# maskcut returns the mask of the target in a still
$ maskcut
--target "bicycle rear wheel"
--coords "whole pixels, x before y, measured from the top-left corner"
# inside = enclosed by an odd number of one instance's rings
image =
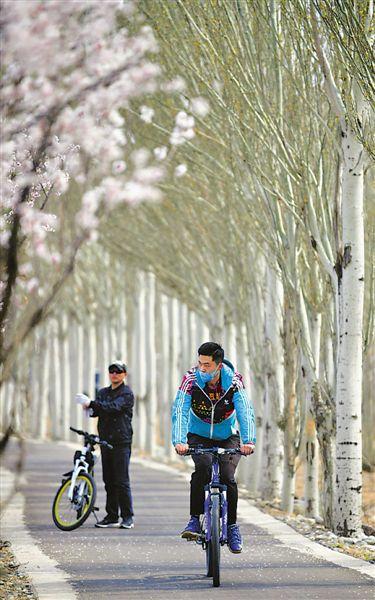
[[[208,570],[213,578],[213,587],[220,587],[220,499],[219,495],[212,495],[211,522],[211,539],[208,545]]]
[[[58,528],[64,531],[70,531],[75,529],[84,523],[90,514],[94,506],[96,498],[96,485],[94,479],[87,473],[80,473],[77,477],[74,487],[72,500],[68,495],[72,479],[70,478],[62,483],[55,496],[52,508],[53,521]]]

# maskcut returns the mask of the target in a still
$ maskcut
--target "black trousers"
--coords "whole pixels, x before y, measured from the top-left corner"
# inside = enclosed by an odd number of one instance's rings
[[[131,445],[121,448],[115,448],[111,450],[105,447],[101,447],[103,479],[107,496],[106,503],[106,511],[109,517],[113,519],[117,519],[120,513],[122,520],[134,515],[133,509],[129,473],[129,467],[131,452]]]
[[[212,455],[207,454],[199,456],[192,456],[195,466],[195,470],[192,474],[191,478],[190,499],[190,515],[199,515],[203,513],[204,507],[204,486],[210,482],[211,478]],[[235,455],[219,456],[220,474],[220,481],[227,486],[228,516],[228,525],[235,524],[237,517],[238,490],[234,475],[241,456],[241,455]],[[233,435],[225,440],[215,440],[199,436],[195,434],[189,433],[187,437],[187,442],[189,446],[201,445],[204,447],[211,447],[216,446],[222,448],[239,448],[240,444],[240,439],[238,435]]]

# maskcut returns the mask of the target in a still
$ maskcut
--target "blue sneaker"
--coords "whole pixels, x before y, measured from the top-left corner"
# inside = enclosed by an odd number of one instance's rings
[[[228,526],[228,544],[229,548],[232,553],[242,553],[242,539],[239,528],[237,524],[232,525]]]
[[[182,538],[190,540],[196,540],[199,536],[201,532],[199,518],[195,516],[191,516],[191,517],[187,525],[183,531],[182,530],[181,536]]]

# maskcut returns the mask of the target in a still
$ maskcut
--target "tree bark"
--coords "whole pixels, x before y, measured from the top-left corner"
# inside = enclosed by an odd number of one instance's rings
[[[343,251],[340,262],[336,267],[338,278],[339,308],[339,328],[336,397],[336,420],[337,424],[336,447],[336,496],[334,508],[334,528],[337,533],[346,536],[353,536],[361,533],[362,502],[362,342],[364,286],[364,233],[363,210],[363,149],[351,130],[348,128],[342,132],[342,145],[344,158],[342,188],[342,217]]]
[[[284,408],[284,364],[282,340],[283,320],[283,288],[280,276],[273,267],[267,266],[267,277],[265,327],[265,346],[266,365],[263,422],[264,431],[262,455],[262,479],[260,488],[263,499],[272,500],[281,495],[282,470],[283,458],[282,432],[280,428],[280,423]]]
[[[282,498],[281,507],[285,512],[292,513],[294,506],[295,480],[296,440],[296,374],[297,352],[297,344],[294,317],[294,310],[288,298],[286,302],[284,322],[285,323],[284,332],[285,391],[285,398],[284,421],[285,425],[284,436],[284,460],[282,490]]]

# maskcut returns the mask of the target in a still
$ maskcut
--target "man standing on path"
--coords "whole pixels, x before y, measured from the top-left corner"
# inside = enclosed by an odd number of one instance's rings
[[[190,446],[200,445],[204,447],[239,448],[243,454],[248,455],[253,452],[255,444],[255,420],[253,408],[244,389],[242,377],[224,357],[224,350],[218,343],[208,342],[201,345],[198,351],[198,365],[186,373],[178,390],[172,409],[172,442],[178,454],[185,455]],[[204,497],[204,486],[210,482],[212,457],[208,454],[192,456],[196,468],[191,478],[190,501],[190,519],[181,536],[188,539],[197,539],[200,532],[199,515],[203,513]],[[236,468],[240,459],[240,455],[222,455],[220,459],[220,479],[227,487],[228,509],[228,548],[234,553],[240,553],[242,549],[242,538],[236,521],[237,515],[238,489],[234,476]],[[240,436],[236,426],[236,419],[239,425]]]
[[[113,446],[113,450],[101,446],[103,478],[107,497],[106,502],[106,509],[107,515],[95,525],[100,528],[117,527],[129,529],[134,527],[132,498],[130,485],[129,468],[133,430],[132,429],[132,421],[134,398],[132,390],[124,383],[127,371],[125,364],[119,361],[114,361],[108,368],[111,385],[99,390],[96,400],[91,401],[78,393],[77,400],[84,408],[88,408],[90,416],[98,418],[98,431],[100,438],[106,441]],[[121,518],[119,523],[119,511]]]

